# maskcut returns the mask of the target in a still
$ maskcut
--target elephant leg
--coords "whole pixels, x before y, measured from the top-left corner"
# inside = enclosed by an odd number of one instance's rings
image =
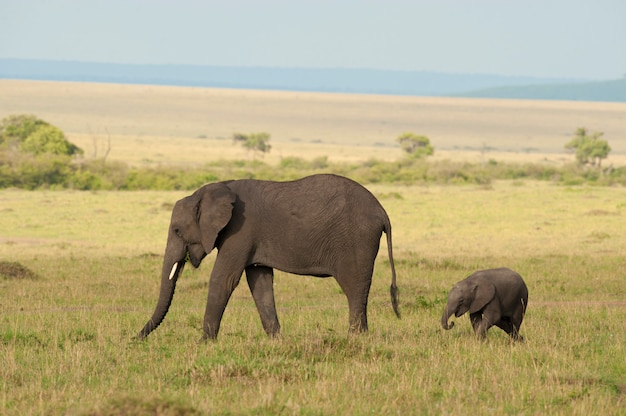
[[[349,309],[349,332],[363,332],[368,331],[367,310],[368,297],[371,284],[371,273],[368,277],[356,278],[342,278],[342,276],[336,276],[336,279],[348,299]]]
[[[507,318],[500,321],[495,325],[503,330],[515,341],[524,341],[523,337],[519,334],[519,326],[512,322],[510,319]]]
[[[475,333],[478,334],[479,328],[482,321],[482,314],[481,312],[477,312],[475,313],[471,313],[470,316],[470,321],[472,326]]]
[[[524,342],[524,338],[520,335],[519,331],[524,317],[524,312],[525,314],[524,308],[520,308],[515,311],[513,315],[510,319],[512,331],[508,334],[515,340]]]
[[[514,325],[513,331],[510,335],[513,340],[515,341],[524,342],[524,338],[519,332],[519,327],[515,327]]]
[[[515,332],[516,332],[514,327],[510,319],[506,318],[503,318],[495,324],[496,326],[500,328],[508,334],[509,336],[513,337]]]
[[[479,338],[484,339],[489,328],[500,321],[501,317],[500,310],[498,306],[492,306],[495,304],[492,302],[484,309],[482,315],[482,319],[477,329],[477,334]]]
[[[273,268],[262,266],[250,266],[245,269],[248,284],[258,310],[264,330],[270,336],[275,336],[279,334],[280,330],[280,326],[277,315],[275,304],[273,285]]]
[[[216,339],[219,331],[221,320],[227,304],[233,292],[240,280],[243,270],[241,269],[236,272],[232,272],[227,274],[225,279],[223,274],[219,272],[219,268],[216,261],[209,283],[208,295],[203,327],[203,340],[210,339]]]

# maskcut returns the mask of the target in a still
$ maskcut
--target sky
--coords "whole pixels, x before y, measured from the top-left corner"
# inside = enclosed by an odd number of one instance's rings
[[[138,64],[166,64],[298,68],[361,68],[391,70],[481,74],[599,80],[626,77],[626,0],[281,0],[0,0],[0,58],[10,58]]]

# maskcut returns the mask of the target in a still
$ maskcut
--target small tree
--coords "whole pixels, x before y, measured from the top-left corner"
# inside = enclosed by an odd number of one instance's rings
[[[265,132],[256,133],[246,134],[237,133],[233,134],[233,141],[236,142],[241,143],[241,145],[249,151],[256,152],[264,153],[268,153],[271,149],[271,145],[268,143],[270,139],[270,134]]]
[[[74,171],[76,165],[72,164],[72,156],[83,153],[81,149],[67,140],[63,132],[58,128],[32,115],[12,115],[3,119],[0,125],[0,186],[15,186],[28,189],[34,189],[45,186],[65,186],[67,180]]]
[[[34,154],[34,155],[43,154],[66,155],[70,156],[82,152],[77,146],[69,142],[65,137],[62,131],[56,127],[51,125],[45,125],[40,127],[30,134],[22,143],[20,147],[21,151]]]
[[[413,158],[421,158],[425,156],[429,156],[434,154],[434,147],[430,143],[429,138],[425,136],[417,135],[411,132],[406,132],[398,136],[396,140],[400,145],[403,150],[408,153],[409,156]]]
[[[602,159],[607,158],[611,150],[610,146],[606,140],[600,138],[603,134],[603,132],[596,132],[590,135],[585,127],[581,127],[576,130],[574,138],[564,145],[566,149],[574,151],[577,162],[581,165],[589,164],[601,168]]]
[[[0,148],[18,150],[21,152],[36,155],[44,154],[65,155],[70,156],[84,153],[81,149],[67,140],[63,132],[58,128],[40,119],[33,115],[12,115],[3,119],[0,125]]]

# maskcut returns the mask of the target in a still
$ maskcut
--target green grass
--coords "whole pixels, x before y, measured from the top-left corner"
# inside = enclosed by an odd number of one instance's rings
[[[369,303],[370,332],[359,336],[347,335],[347,303],[335,281],[277,273],[275,289],[283,336],[274,340],[266,338],[245,281],[240,284],[227,307],[218,341],[199,343],[208,276],[215,255],[209,256],[198,270],[184,269],[168,318],[144,343],[133,339],[156,305],[162,252],[172,203],[186,192],[52,192],[0,191],[0,261],[19,262],[35,274],[26,280],[0,276],[0,414],[172,415],[203,414],[464,414],[510,414],[617,415],[626,413],[626,341],[624,289],[626,284],[626,237],[623,232],[626,198],[622,188],[558,187],[538,182],[503,182],[484,187],[374,185],[369,188],[380,198],[392,219],[403,319],[395,319],[388,295],[390,276],[384,241],[378,258]],[[520,332],[527,338],[525,344],[511,344],[503,332],[493,328],[483,343],[474,338],[466,315],[449,332],[441,329],[439,321],[449,287],[478,268],[508,266],[520,272],[529,286],[529,308]]]

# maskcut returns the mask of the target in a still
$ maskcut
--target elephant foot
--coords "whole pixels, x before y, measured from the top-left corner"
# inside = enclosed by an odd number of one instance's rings
[[[280,333],[276,333],[274,334],[268,334],[268,338],[273,341],[276,340],[282,340],[283,338],[282,334]]]
[[[368,332],[368,329],[367,325],[359,324],[355,325],[350,325],[348,332],[351,334],[358,334]]]
[[[278,336],[280,336],[280,329],[281,329],[279,324],[278,321],[273,321],[270,323],[263,323],[263,328],[265,332],[269,338],[274,338]]]
[[[487,337],[487,330],[485,330],[478,328],[480,329],[475,330],[474,332],[477,339],[481,341],[485,341]]]
[[[268,338],[272,339],[277,338],[281,336],[280,328],[279,326],[277,327],[271,326],[273,327],[268,327],[264,328],[264,331],[268,337]]]
[[[217,338],[217,333],[213,334],[212,334],[205,332],[202,336],[200,340],[200,342],[215,341]]]

